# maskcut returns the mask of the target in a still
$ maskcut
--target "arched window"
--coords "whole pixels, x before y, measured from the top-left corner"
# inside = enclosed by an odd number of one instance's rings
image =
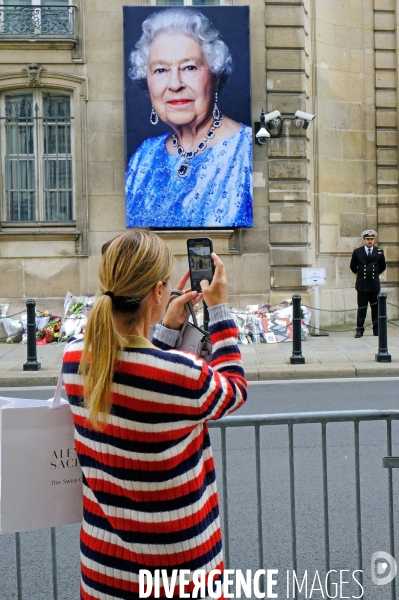
[[[2,221],[12,223],[21,222],[63,223],[74,221],[74,159],[72,129],[73,118],[71,96],[61,91],[36,89],[29,91],[3,93],[3,107],[1,121],[3,129],[2,135],[3,173],[3,191],[4,197]]]

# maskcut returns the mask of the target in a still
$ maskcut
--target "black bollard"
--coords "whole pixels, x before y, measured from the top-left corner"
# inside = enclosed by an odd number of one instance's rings
[[[388,351],[387,324],[387,314],[386,301],[387,297],[386,293],[380,292],[378,295],[378,335],[379,341],[378,354],[375,355],[375,360],[378,362],[391,362],[391,356]]]
[[[208,308],[204,300],[203,302],[203,329],[208,332],[209,330],[209,313]]]
[[[293,302],[293,316],[292,320],[293,334],[293,350],[292,355],[290,360],[291,364],[305,364],[305,359],[302,354],[301,326],[301,298],[299,294],[294,294],[292,298]]]
[[[26,301],[27,311],[27,362],[23,366],[23,371],[37,371],[41,369],[41,364],[37,360],[36,333],[36,322],[35,324],[36,311],[35,309],[36,305],[35,300],[30,299]]]

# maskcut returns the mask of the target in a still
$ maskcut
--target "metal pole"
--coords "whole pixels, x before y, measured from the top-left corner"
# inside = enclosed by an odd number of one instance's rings
[[[314,287],[315,311],[315,335],[319,335],[320,320],[319,309],[319,287],[316,282]]]
[[[291,527],[292,549],[292,567],[293,571],[297,572],[297,547],[296,524],[296,513],[295,490],[295,474],[294,451],[294,446],[293,425],[292,423],[288,425],[289,445],[289,463],[290,485],[290,497],[291,519]]]
[[[18,600],[23,600],[22,591],[22,579],[21,556],[21,545],[20,534],[18,531],[15,535],[16,560],[17,585],[17,596]]]
[[[203,328],[205,331],[209,331],[209,313],[208,308],[204,300],[203,303],[203,318],[204,322],[203,324]]]
[[[27,362],[23,366],[23,371],[37,371],[41,369],[41,364],[37,360],[36,333],[36,324],[35,320],[36,314],[36,304],[34,300],[30,299],[26,301],[27,311]]]
[[[359,431],[359,421],[354,421],[354,431],[355,453],[355,483],[356,505],[356,518],[357,540],[357,568],[359,571],[359,581],[362,586],[363,584],[363,564],[362,541],[362,529],[361,506],[361,496],[360,473],[360,454]]]
[[[391,356],[388,352],[387,325],[387,314],[386,301],[387,297],[385,293],[381,292],[378,295],[378,333],[379,341],[378,354],[375,355],[375,360],[378,362],[391,362]]]
[[[392,557],[395,557],[395,547],[394,524],[394,512],[393,493],[393,489],[392,468],[388,468],[388,503],[389,527],[390,549],[390,553]],[[392,457],[392,421],[389,419],[387,419],[387,456]],[[396,600],[396,588],[395,577],[391,583],[391,600]]]
[[[292,355],[290,361],[291,364],[305,364],[305,359],[302,354],[301,326],[301,316],[300,312],[301,308],[301,298],[299,294],[294,294],[292,298],[293,302],[293,316],[292,320],[293,334],[293,350]]]
[[[255,451],[256,481],[257,503],[257,521],[258,531],[257,535],[258,539],[258,561],[259,569],[264,569],[264,564],[263,540],[262,513],[262,503],[261,480],[261,462],[260,453],[261,449],[260,442],[260,427],[255,425]],[[260,580],[260,584],[259,588],[261,593],[264,594],[264,579],[263,576]]]
[[[230,559],[230,547],[229,532],[228,509],[228,494],[227,471],[227,463],[226,440],[226,428],[222,428],[221,433],[222,455],[222,478],[223,500],[223,524],[224,550],[225,566],[229,569]]]
[[[319,286],[317,282],[314,285],[314,304],[315,312],[314,316],[315,320],[315,327],[313,332],[311,332],[311,336],[317,337],[321,337],[328,336],[328,332],[320,332],[320,312],[319,307],[320,309]]]
[[[52,569],[53,591],[53,600],[58,600],[58,582],[57,561],[56,538],[56,531],[55,527],[51,527],[51,543],[52,565]]]
[[[328,488],[327,443],[326,423],[321,423],[322,445],[322,467],[323,489],[324,526],[324,534],[325,556],[325,571],[327,574],[330,570],[330,545],[329,522],[329,505]],[[326,584],[328,594],[331,598],[331,580],[329,578]]]

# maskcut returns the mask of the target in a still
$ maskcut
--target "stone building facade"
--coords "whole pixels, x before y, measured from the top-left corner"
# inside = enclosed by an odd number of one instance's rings
[[[231,4],[250,4],[251,11],[252,95],[253,120],[258,121],[262,107],[267,112],[278,109],[283,116],[292,116],[298,109],[317,115],[306,131],[287,122],[280,137],[254,149],[254,229],[208,232],[228,268],[230,303],[241,307],[263,301],[276,302],[299,291],[306,301],[312,304],[312,290],[301,285],[301,267],[326,267],[327,285],[320,290],[323,309],[353,308],[356,304],[353,276],[349,270],[350,252],[360,244],[359,232],[369,227],[377,230],[388,264],[382,287],[397,304],[399,249],[397,141],[398,113],[398,44],[399,0],[231,0]],[[42,17],[34,32],[18,35],[6,25],[11,8],[0,6],[0,137],[1,153],[0,300],[10,300],[17,310],[27,298],[35,298],[39,308],[58,309],[67,290],[87,296],[95,293],[97,264],[102,244],[125,229],[124,178],[123,39],[122,0],[77,0],[67,9],[73,12],[74,35],[44,33]],[[31,222],[10,221],[7,202],[10,194],[9,153],[6,142],[7,113],[16,95],[31,92],[32,125],[26,124],[27,147],[31,137],[33,151],[16,148],[25,161],[24,171],[35,160],[45,182],[52,167],[44,129],[51,126],[45,116],[52,99],[65,107],[56,117],[66,122],[67,148],[58,148],[73,178],[73,189],[63,189],[64,205],[71,204],[71,222],[46,222],[45,215],[51,193],[50,184],[39,181],[38,214]],[[176,256],[176,278],[186,267],[186,232],[166,231],[160,233],[170,244]],[[323,323],[343,321],[343,314],[324,313]],[[44,0],[25,1],[34,8],[50,4]],[[54,4],[64,7],[68,0],[57,0]]]

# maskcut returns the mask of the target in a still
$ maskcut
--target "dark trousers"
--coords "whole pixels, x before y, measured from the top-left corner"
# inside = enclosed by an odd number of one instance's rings
[[[363,333],[364,331],[364,324],[367,312],[368,302],[371,306],[371,314],[373,325],[373,333],[378,334],[378,303],[377,299],[378,295],[378,292],[365,292],[357,291],[357,302],[358,306],[357,319],[357,331]]]

